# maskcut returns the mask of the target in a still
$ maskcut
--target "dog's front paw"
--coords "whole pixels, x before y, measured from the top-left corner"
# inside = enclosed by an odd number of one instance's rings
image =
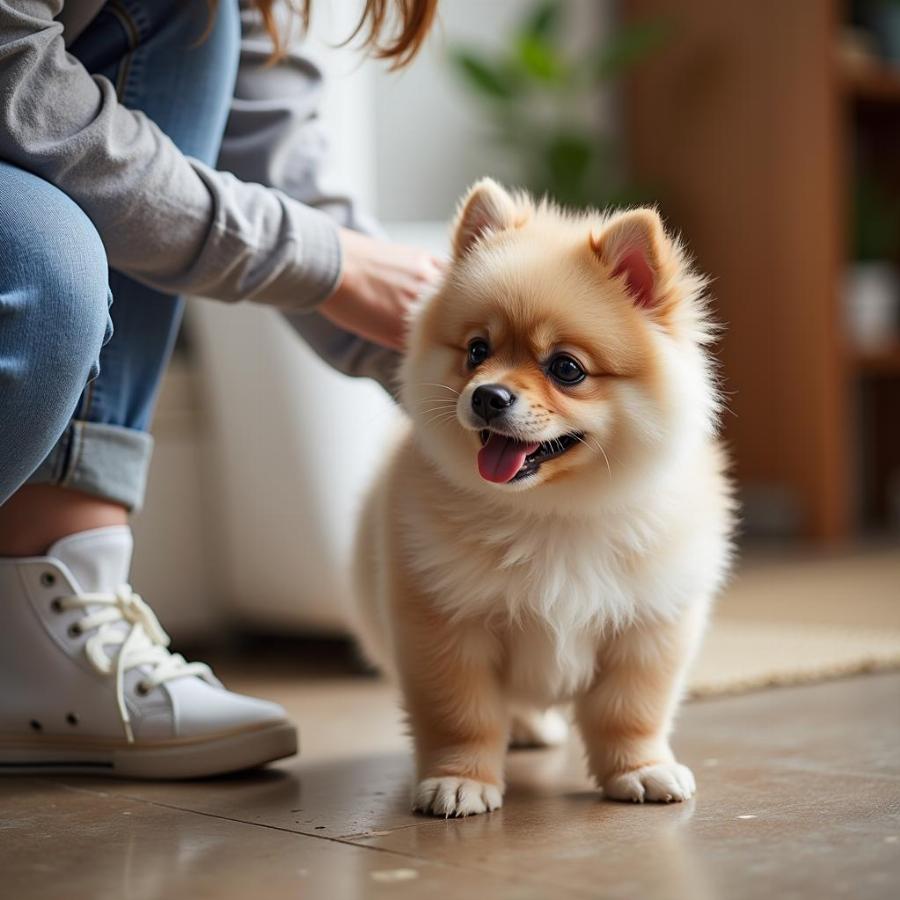
[[[444,776],[423,779],[416,787],[413,802],[413,809],[431,815],[447,817],[460,817],[492,811],[502,807],[502,792],[497,786],[466,778]]]
[[[604,794],[609,799],[638,803],[647,802],[671,803],[690,799],[694,795],[696,788],[695,779],[690,769],[676,762],[649,765],[629,772],[614,775],[607,779],[603,786]]]

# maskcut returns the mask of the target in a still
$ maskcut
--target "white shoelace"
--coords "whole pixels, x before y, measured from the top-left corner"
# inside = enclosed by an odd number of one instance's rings
[[[114,674],[118,709],[128,743],[134,740],[129,713],[124,694],[124,677],[126,672],[137,667],[146,666],[152,670],[143,676],[138,685],[147,692],[171,679],[188,675],[195,675],[210,681],[213,677],[210,668],[204,663],[188,662],[179,654],[173,654],[167,649],[170,640],[151,609],[127,584],[123,584],[113,594],[91,593],[61,597],[57,601],[60,610],[93,608],[75,624],[82,633],[93,631],[85,643],[85,654],[97,672],[104,675]],[[123,622],[129,626],[126,630],[119,627]],[[118,648],[110,653],[107,648]]]

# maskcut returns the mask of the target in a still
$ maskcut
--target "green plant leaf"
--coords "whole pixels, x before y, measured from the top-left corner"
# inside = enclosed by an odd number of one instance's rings
[[[548,162],[553,170],[559,173],[579,173],[585,169],[591,157],[593,149],[593,142],[587,135],[568,133],[562,133],[552,137],[547,146],[547,154]]]
[[[451,51],[450,58],[457,70],[469,86],[477,92],[497,100],[511,100],[519,94],[518,85],[506,67],[491,62],[482,56],[466,49],[456,49]]]
[[[627,183],[620,182],[617,143],[602,133],[582,111],[593,99],[599,82],[616,78],[667,42],[673,27],[669,20],[644,21],[623,28],[587,55],[572,53],[562,39],[567,0],[537,0],[531,10],[508,35],[505,44],[496,51],[464,46],[450,50],[449,61],[463,84],[484,101],[486,131],[520,172],[522,183],[538,195],[546,194],[564,205],[580,208],[602,205],[629,197]]]
[[[674,26],[670,19],[657,19],[651,21],[637,22],[622,27],[611,37],[596,61],[596,75],[603,80],[619,76],[665,44],[671,36]]]
[[[522,33],[527,36],[546,39],[558,33],[559,27],[562,19],[563,7],[561,0],[546,0],[537,4],[524,23]]]
[[[565,65],[553,46],[539,36],[528,34],[522,34],[517,42],[517,60],[526,74],[540,81],[548,83],[564,83]]]
[[[568,204],[575,204],[582,200],[584,180],[591,165],[595,150],[593,141],[585,135],[569,133],[560,133],[551,138],[546,147],[545,163],[555,197],[558,201]]]

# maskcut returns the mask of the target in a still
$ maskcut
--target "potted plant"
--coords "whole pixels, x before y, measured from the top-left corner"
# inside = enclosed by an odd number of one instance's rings
[[[623,180],[616,139],[596,119],[599,92],[664,44],[671,30],[669,21],[657,20],[621,26],[603,45],[583,52],[572,50],[565,27],[568,8],[564,0],[544,0],[533,7],[499,51],[492,53],[471,46],[452,48],[449,59],[465,85],[483,104],[495,139],[508,149],[519,166],[519,180],[538,196],[546,195],[563,204],[578,208],[645,201],[648,194]]]

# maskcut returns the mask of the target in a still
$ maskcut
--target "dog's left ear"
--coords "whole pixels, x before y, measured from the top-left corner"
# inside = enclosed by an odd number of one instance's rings
[[[661,272],[668,245],[668,240],[660,216],[654,209],[641,208],[622,213],[612,219],[599,236],[591,235],[590,242],[592,250],[609,271],[612,278],[624,276],[626,289],[637,306],[648,310],[655,308],[661,299]]]
[[[461,200],[453,227],[453,246],[454,256],[458,259],[465,255],[478,241],[488,233],[501,231],[521,226],[527,218],[529,209],[521,196],[512,196],[499,184],[492,179],[485,177],[476,182]]]

